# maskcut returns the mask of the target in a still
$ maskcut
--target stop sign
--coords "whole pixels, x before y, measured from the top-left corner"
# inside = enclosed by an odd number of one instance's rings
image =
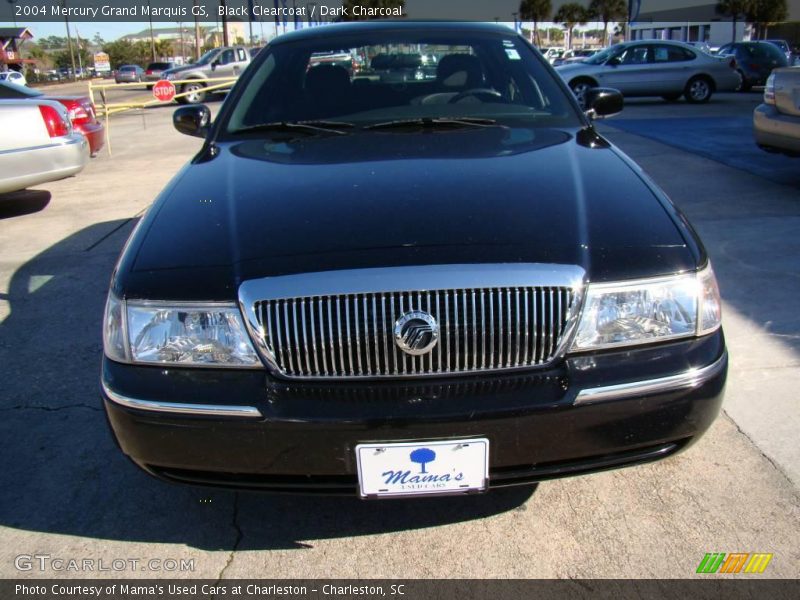
[[[152,92],[155,99],[164,102],[169,102],[173,100],[176,94],[176,88],[172,82],[165,80],[159,80],[153,87]]]

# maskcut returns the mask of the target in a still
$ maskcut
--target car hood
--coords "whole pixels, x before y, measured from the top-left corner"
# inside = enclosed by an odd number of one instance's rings
[[[162,75],[168,75],[193,70],[202,67],[204,65],[193,64],[186,65],[170,68],[172,69],[167,69],[160,71]]]
[[[225,142],[187,166],[159,198],[135,237],[118,274],[117,291],[131,297],[167,299],[233,299],[242,280],[303,272],[408,265],[477,263],[554,263],[582,265],[593,281],[635,278],[695,269],[697,260],[686,240],[691,236],[667,201],[658,198],[635,166],[591,130],[573,131],[534,129],[488,128],[429,133],[371,132],[342,136]]]
[[[587,63],[585,61],[564,63],[555,67],[556,71],[563,77],[580,72],[584,72],[595,71],[602,68],[604,65],[596,65]]]

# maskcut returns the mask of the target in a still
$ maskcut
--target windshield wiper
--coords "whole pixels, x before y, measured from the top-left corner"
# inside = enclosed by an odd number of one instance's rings
[[[344,128],[353,128],[354,124],[346,122],[319,120],[311,121],[281,121],[257,124],[241,127],[232,133],[239,133],[259,131],[280,131],[301,132],[312,134],[319,134],[324,133],[338,135],[347,135],[348,132],[341,130]]]
[[[388,121],[364,126],[362,129],[367,130],[374,130],[415,127],[414,126],[430,129],[462,127],[491,127],[496,125],[496,120],[487,118],[466,117],[456,118],[424,118]]]

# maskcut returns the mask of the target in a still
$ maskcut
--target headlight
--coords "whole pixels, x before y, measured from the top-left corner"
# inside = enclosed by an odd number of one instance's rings
[[[114,361],[148,364],[216,367],[260,367],[261,363],[246,332],[239,309],[235,305],[208,303],[183,304],[179,303],[157,303],[142,301],[123,302],[110,293],[107,304],[104,326],[104,347],[106,355]]]
[[[592,284],[588,286],[585,304],[572,348],[573,352],[648,343],[678,338],[707,334],[717,329],[721,322],[721,302],[715,277],[710,266],[701,272],[671,277],[616,284]]]

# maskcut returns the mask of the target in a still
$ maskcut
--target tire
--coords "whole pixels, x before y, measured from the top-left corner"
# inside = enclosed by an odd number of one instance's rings
[[[665,101],[672,102],[678,101],[683,94],[680,92],[676,93],[674,93],[666,94],[662,95],[662,97]]]
[[[588,90],[598,85],[595,82],[586,78],[580,78],[570,82],[569,86],[576,98],[583,111],[587,110],[585,95]]]
[[[746,93],[750,91],[752,87],[752,83],[748,82],[743,71],[737,70],[738,73],[741,78],[741,84],[736,90],[741,93]]]
[[[707,103],[713,94],[713,85],[710,79],[704,76],[696,76],[689,80],[686,86],[684,93],[687,102],[695,104]]]
[[[188,83],[183,85],[181,89],[181,93],[192,92],[191,94],[177,98],[178,103],[183,104],[192,104],[204,102],[207,94],[204,90],[205,86],[202,82],[195,83]]]

